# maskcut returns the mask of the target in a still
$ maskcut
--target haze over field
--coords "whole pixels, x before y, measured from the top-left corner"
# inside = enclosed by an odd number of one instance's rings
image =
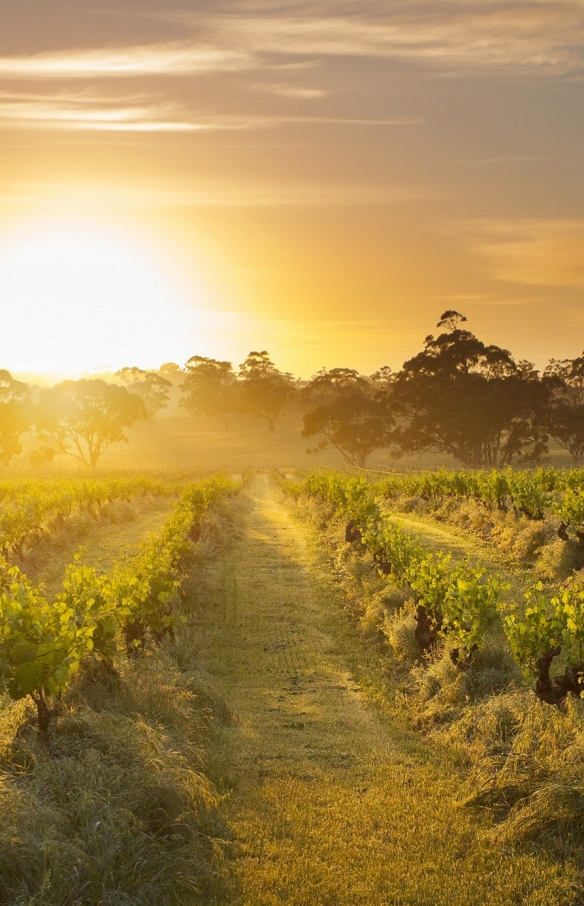
[[[450,308],[466,311],[479,335],[543,366],[549,357],[577,356],[582,350],[584,230],[582,162],[583,133],[582,98],[584,11],[582,0],[360,2],[204,2],[5,0],[0,38],[0,280],[4,319],[0,350],[1,365],[13,371],[70,374],[133,363],[146,368],[198,354],[241,362],[249,350],[267,348],[280,367],[307,377],[323,366],[347,365],[368,373],[385,363],[397,367],[417,350],[437,312]]]

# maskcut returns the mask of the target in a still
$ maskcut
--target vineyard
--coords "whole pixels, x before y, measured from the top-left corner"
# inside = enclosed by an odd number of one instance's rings
[[[8,906],[238,904],[312,903],[501,906],[516,904],[576,906],[581,889],[583,805],[584,572],[583,470],[440,472],[369,475],[320,470],[303,476],[247,474],[238,479],[143,476],[0,481],[0,903]]]
[[[519,668],[536,677],[535,692],[542,701],[560,705],[569,693],[580,697],[584,675],[584,581],[573,574],[558,590],[546,590],[541,581],[529,584],[520,601],[504,601],[505,587],[482,568],[465,562],[453,564],[449,555],[428,552],[383,511],[382,501],[403,494],[441,501],[449,497],[478,501],[490,510],[514,508],[515,514],[540,522],[547,510],[559,516],[558,536],[567,543],[570,526],[584,543],[584,494],[581,489],[584,473],[578,469],[561,476],[552,469],[529,475],[517,473],[462,474],[441,472],[374,483],[336,473],[314,473],[292,492],[322,501],[333,515],[338,514],[347,520],[345,541],[358,544],[369,553],[378,571],[409,591],[417,603],[415,636],[421,655],[428,655],[440,640],[450,644],[452,660],[468,665],[474,653],[484,645],[485,637],[498,617]],[[563,654],[567,665],[562,675],[550,677],[552,662]]]
[[[34,799],[39,777],[68,762],[71,783],[87,783],[87,799],[101,798],[91,783],[120,783],[118,807],[110,803],[104,827],[81,833],[79,857],[86,863],[91,845],[104,845],[104,834],[118,834],[122,851],[141,826],[142,848],[157,828],[147,826],[158,809],[158,822],[175,841],[176,856],[161,865],[161,852],[129,887],[152,875],[151,885],[170,902],[192,883],[193,865],[184,869],[189,877],[171,877],[179,858],[204,860],[195,873],[212,864],[212,852],[202,853],[201,812],[212,813],[215,793],[201,774],[190,722],[199,728],[206,721],[179,673],[168,664],[168,644],[178,645],[188,630],[189,608],[183,587],[205,532],[238,489],[231,481],[214,476],[197,482],[161,481],[147,477],[45,482],[24,481],[0,484],[0,518],[2,538],[0,565],[0,731],[5,752],[3,758],[8,772],[0,783],[0,795],[7,822],[0,838],[0,863],[4,896],[28,893],[34,902],[42,902],[43,885],[51,878],[49,902],[67,902],[80,888],[87,889],[86,901],[99,901],[99,861],[83,882],[59,862],[70,845],[63,841],[47,862],[46,846],[27,853],[14,834],[28,824],[27,799]],[[143,496],[177,498],[159,531],[145,538],[133,556],[120,556],[105,574],[87,561],[82,549],[68,565],[60,589],[53,597],[28,577],[22,565],[41,539],[56,532],[79,511],[97,520],[101,511],[114,501],[130,502]],[[144,774],[142,795],[151,798],[148,818],[123,803],[130,793],[130,776],[123,780],[110,762],[116,748],[116,735],[121,738],[126,768]],[[75,824],[75,810],[69,804],[57,820],[46,803],[47,793],[69,796],[56,779],[50,784],[37,792],[50,836],[53,821]],[[156,695],[168,697],[166,730],[148,730],[140,713]],[[183,734],[174,756],[165,741],[174,721]],[[159,766],[153,775],[148,766],[158,747]],[[119,712],[121,700],[137,713],[124,717]],[[164,722],[163,702],[158,704],[158,722]],[[213,554],[206,537],[206,555]],[[93,764],[100,750],[102,762]],[[194,761],[191,780],[187,768]],[[127,683],[137,686],[137,695]]]
[[[391,653],[392,692],[422,728],[459,748],[469,766],[469,779],[461,799],[493,807],[507,820],[498,826],[499,838],[537,838],[553,832],[569,836],[583,825],[577,773],[582,765],[581,699],[584,692],[584,578],[578,569],[560,570],[542,579],[540,561],[553,562],[545,551],[558,545],[579,550],[584,542],[584,471],[542,469],[532,472],[440,472],[384,476],[380,480],[335,472],[314,472],[300,481],[281,480],[281,485],[303,515],[314,523],[323,547],[323,566],[343,593],[349,611],[370,641]],[[443,524],[452,527],[451,538],[459,538],[457,556],[426,543]],[[501,555],[503,537],[509,553],[517,536],[527,532],[532,544],[522,558]]]

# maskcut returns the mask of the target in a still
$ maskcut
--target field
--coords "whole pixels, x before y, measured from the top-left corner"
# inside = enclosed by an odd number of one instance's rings
[[[302,438],[300,434],[303,424],[301,412],[286,410],[279,419],[275,431],[269,431],[265,420],[248,416],[234,417],[225,428],[219,420],[201,416],[165,415],[144,422],[128,430],[128,442],[113,445],[99,460],[98,471],[139,470],[205,472],[214,467],[239,473],[248,469],[286,469],[344,468],[346,464],[341,454],[331,448],[317,454],[308,454],[307,449],[315,446],[314,439]],[[445,454],[408,455],[395,462],[386,451],[378,451],[371,456],[368,465],[372,469],[395,469],[399,470],[453,468],[453,458]],[[571,460],[568,454],[551,443],[548,460],[559,467],[569,467]],[[56,472],[68,467],[72,461],[63,456],[56,467]],[[33,439],[29,439],[25,453],[34,447]],[[18,460],[14,460],[13,470],[19,470]],[[44,470],[50,475],[54,470],[48,465]]]
[[[393,475],[304,470],[299,448],[273,469],[286,444],[286,432],[258,448],[226,436],[224,462],[218,457],[219,439],[207,437],[213,464],[229,474],[203,477],[210,460],[187,455],[175,433],[175,457],[165,473],[152,471],[160,455],[148,445],[130,473],[114,460],[91,476],[46,470],[36,477],[6,473],[0,481],[0,533],[2,580],[0,739],[0,904],[206,904],[214,906],[257,906],[331,904],[580,904],[584,895],[582,677],[584,587],[581,583],[584,472],[548,469],[528,473],[406,472]]]

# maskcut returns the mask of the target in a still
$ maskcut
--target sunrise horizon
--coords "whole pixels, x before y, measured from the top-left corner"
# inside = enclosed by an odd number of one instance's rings
[[[584,906],[584,0],[3,0],[0,26],[0,906]]]
[[[132,363],[145,367],[198,354],[241,363],[250,349],[267,348],[281,368],[308,377],[322,367],[347,365],[366,374],[387,363],[395,369],[416,352],[445,309],[462,310],[476,335],[544,368],[549,358],[572,358],[583,351],[584,235],[581,169],[582,6],[579,0],[497,2],[401,3],[390,9],[372,0],[355,9],[342,2],[306,2],[296,11],[280,3],[160,4],[152,0],[78,8],[63,0],[47,8],[37,0],[11,5],[0,40],[0,292],[7,319],[0,343],[0,365],[19,372],[43,371],[73,374]]]

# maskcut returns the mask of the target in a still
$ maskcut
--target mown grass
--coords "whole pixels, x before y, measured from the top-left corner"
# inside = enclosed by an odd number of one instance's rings
[[[97,518],[84,513],[74,516],[60,528],[55,528],[41,538],[40,542],[21,556],[13,559],[32,581],[45,587],[49,598],[60,589],[67,567],[79,550],[83,550],[85,562],[105,572],[111,568],[115,560],[124,554],[131,555],[136,552],[147,534],[158,532],[176,502],[173,498],[147,497],[135,499],[129,502],[112,502],[103,507]]]
[[[545,581],[561,581],[584,566],[584,551],[574,538],[564,542],[556,535],[561,519],[548,513],[544,520],[531,520],[522,515],[517,516],[512,512],[490,511],[476,502],[448,499],[441,503],[416,498],[399,498],[386,505],[389,512],[399,511],[399,519],[416,533],[422,525],[426,534],[426,543],[431,542],[433,531],[445,550],[459,546],[480,551],[482,556],[504,569],[534,573],[536,577]]]
[[[321,575],[330,585],[333,599],[349,616],[371,650],[379,652],[386,684],[374,679],[370,686],[377,701],[400,710],[411,725],[423,730],[426,738],[446,751],[451,762],[461,767],[457,803],[478,806],[491,814],[495,822],[485,839],[507,846],[517,842],[536,841],[553,861],[573,867],[581,878],[584,870],[584,813],[582,792],[584,780],[584,714],[582,702],[570,702],[566,708],[558,709],[538,701],[513,662],[499,627],[495,627],[468,669],[461,670],[453,664],[447,644],[439,647],[431,658],[421,658],[414,636],[414,601],[407,601],[407,592],[378,574],[369,555],[345,544],[343,520],[331,520],[325,528],[318,505],[302,505],[301,520],[316,522],[314,554]],[[419,537],[434,549],[442,549],[441,537],[447,530],[415,522]],[[472,538],[462,539],[456,534],[450,546],[456,556],[483,548]],[[527,578],[524,569],[510,573],[513,584],[510,593],[519,593]]]
[[[233,789],[222,811],[234,837],[229,895],[214,902],[223,906],[299,906],[399,904],[403,906],[498,904],[577,904],[579,873],[569,861],[563,866],[541,848],[501,848],[490,840],[494,824],[484,811],[458,808],[453,801],[465,775],[446,745],[428,741],[412,731],[392,700],[386,648],[366,640],[340,610],[347,598],[332,587],[321,568],[328,555],[321,534],[316,541],[321,565],[317,568],[305,545],[309,533],[285,512],[273,486],[261,475],[250,490],[254,506],[246,532],[216,578],[212,607],[206,622],[206,663],[239,719],[218,734],[225,752],[223,774]]]
[[[163,646],[146,656],[120,661],[115,670],[102,664],[88,663],[61,702],[48,751],[39,739],[24,702],[6,706],[0,716],[0,903],[9,906],[124,906],[168,906],[203,902],[221,890],[224,826],[218,813],[219,795],[215,782],[210,734],[212,725],[231,720],[230,712],[200,669],[197,653],[198,637],[192,624],[194,611],[202,602],[191,599],[188,588],[205,586],[205,570],[213,571],[216,560],[229,543],[232,533],[230,513],[224,505],[204,519],[202,538],[195,551],[183,592],[183,608],[187,620]],[[108,538],[114,549],[118,540],[115,533]]]

